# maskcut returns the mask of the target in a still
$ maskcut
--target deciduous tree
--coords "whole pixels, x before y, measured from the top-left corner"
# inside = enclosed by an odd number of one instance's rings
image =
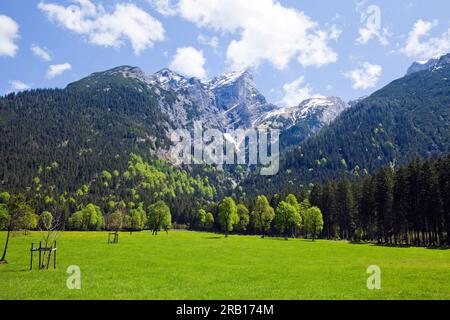
[[[272,220],[274,219],[275,215],[274,209],[270,206],[269,202],[265,196],[262,195],[257,197],[254,208],[251,214],[251,220],[254,227],[257,232],[260,231],[262,234],[262,238],[264,238],[266,233],[270,228]]]
[[[228,237],[228,233],[233,230],[234,226],[239,222],[239,217],[237,213],[237,207],[234,201],[231,197],[225,197],[220,203],[218,212],[219,224],[225,233],[225,237]]]

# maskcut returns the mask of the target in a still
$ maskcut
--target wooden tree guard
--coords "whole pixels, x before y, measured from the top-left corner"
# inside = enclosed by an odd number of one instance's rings
[[[117,244],[119,241],[119,236],[118,232],[109,232],[108,237],[108,244]],[[113,236],[113,238],[111,241],[111,236]]]
[[[30,255],[30,270],[34,269],[33,268],[33,257],[35,252],[38,252],[39,261],[39,270],[44,269],[49,269],[52,254],[53,252],[53,266],[55,270],[56,268],[57,254],[57,244],[56,240],[55,240],[52,246],[48,248],[49,247],[42,247],[42,244],[41,240],[39,243],[39,247],[35,248],[33,243],[31,244]],[[48,252],[47,262],[45,266],[43,263],[43,260],[42,253],[44,252]]]

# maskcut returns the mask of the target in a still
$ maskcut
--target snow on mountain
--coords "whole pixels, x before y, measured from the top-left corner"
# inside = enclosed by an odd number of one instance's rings
[[[110,82],[125,83],[129,88],[143,92],[147,90],[156,97],[159,108],[171,119],[167,127],[192,129],[196,121],[202,121],[204,128],[215,128],[224,132],[229,129],[247,129],[257,127],[267,127],[287,130],[298,125],[316,131],[333,120],[344,110],[349,106],[338,98],[315,98],[304,101],[295,107],[287,108],[280,108],[268,102],[258,89],[250,72],[246,70],[226,73],[204,82],[196,78],[188,78],[166,68],[152,74],[147,74],[137,67],[121,66],[104,72],[96,73],[80,81],[84,86],[101,90],[110,90]],[[133,81],[122,82],[121,77],[132,80]],[[230,142],[239,145],[239,141]],[[309,135],[309,131],[305,134]]]
[[[239,78],[244,77],[246,76],[251,77],[250,73],[249,72],[244,70],[245,71],[239,71],[226,73],[217,77],[216,77],[209,81],[209,88],[212,90],[222,87],[229,86],[236,82]]]
[[[332,121],[343,111],[349,107],[349,105],[337,97],[330,97],[328,98],[314,98],[303,101],[297,107],[279,108],[262,116],[255,124],[258,127],[267,128],[267,127],[280,129],[281,130],[287,130],[296,125],[307,122],[310,127],[315,129],[319,129]]]
[[[246,70],[247,71],[243,71],[226,73],[211,80],[208,84],[209,89],[213,92],[217,106],[222,112],[226,119],[225,127],[229,128],[252,128],[256,120],[263,114],[276,109],[275,105],[268,103],[266,99],[259,91],[250,72]]]
[[[441,56],[437,56],[425,61],[417,61],[412,64],[407,71],[407,75],[409,75],[418,72],[428,70],[432,70],[435,68],[440,68],[442,65],[450,63],[450,54],[448,54]]]

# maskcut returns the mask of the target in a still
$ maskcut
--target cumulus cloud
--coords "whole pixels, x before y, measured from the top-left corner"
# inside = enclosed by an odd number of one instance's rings
[[[116,4],[112,12],[107,12],[105,8],[101,5],[96,5],[89,0],[72,0],[78,4],[65,7],[58,4],[40,2],[38,8],[46,14],[50,21],[56,22],[64,28],[80,35],[85,35],[90,43],[97,45],[108,47],[121,47],[126,41],[130,42],[136,55],[138,55],[144,50],[153,47],[155,42],[164,40],[165,31],[161,23],[146,12],[132,3],[120,3]]]
[[[50,61],[52,60],[50,51],[47,49],[39,46],[35,44],[34,43],[31,47],[31,50],[34,55],[46,61]]]
[[[412,30],[409,33],[406,42],[405,47],[400,50],[407,56],[422,59],[428,59],[432,57],[440,56],[450,52],[450,28],[444,33],[437,37],[431,37],[424,39],[422,38],[429,36],[430,31],[438,25],[438,20],[430,21],[426,21],[419,19],[414,25]]]
[[[345,73],[344,75],[352,81],[352,87],[356,90],[360,89],[365,90],[376,86],[382,73],[382,68],[380,65],[372,64],[368,62],[363,62],[360,67]]]
[[[53,78],[62,74],[67,71],[71,70],[72,68],[72,67],[69,63],[66,63],[62,64],[50,65],[48,70],[47,73],[47,78],[49,79],[53,79]]]
[[[214,36],[209,37],[205,35],[201,34],[197,37],[197,40],[200,44],[209,46],[214,49],[217,50],[219,46],[219,41],[218,37]]]
[[[295,59],[303,66],[314,66],[319,67],[337,61],[338,55],[329,45],[330,41],[336,40],[341,32],[334,26],[328,29],[321,29],[318,23],[302,12],[295,9],[285,7],[281,4],[273,0],[243,1],[239,0],[181,0],[173,7],[177,13],[185,19],[194,23],[199,27],[211,28],[216,31],[237,35],[238,39],[231,41],[228,46],[226,55],[232,69],[245,69],[251,67],[256,67],[263,62],[267,61],[279,69],[285,68],[291,60]]]
[[[19,49],[16,43],[15,43],[19,36],[19,27],[17,23],[13,19],[9,17],[4,15],[0,15],[0,56],[14,57]]]
[[[299,105],[303,101],[311,98],[324,97],[321,95],[313,93],[313,90],[309,84],[305,84],[304,76],[300,76],[299,78],[290,83],[286,83],[283,87],[284,97],[280,102],[282,105],[290,107]]]
[[[190,77],[195,77],[201,79],[206,79],[206,72],[204,66],[206,61],[203,55],[203,52],[196,49],[192,47],[185,47],[183,48],[178,48],[176,52],[170,65],[171,69],[184,75]]]
[[[171,0],[148,0],[148,1],[154,8],[157,12],[165,16],[172,16],[176,15],[177,12],[175,7]]]
[[[381,16],[381,8],[375,5],[370,5],[365,8],[366,2],[364,1],[361,2],[357,3],[357,11],[359,12],[362,25],[359,29],[359,36],[356,40],[357,43],[362,44],[367,44],[370,40],[374,39],[378,39],[379,43],[384,46],[386,46],[390,43],[388,39],[390,35],[389,31],[386,27],[382,27]]]
[[[9,80],[10,88],[9,92],[14,92],[27,90],[31,88],[31,86],[30,85],[23,82],[19,80],[11,80],[10,82]]]

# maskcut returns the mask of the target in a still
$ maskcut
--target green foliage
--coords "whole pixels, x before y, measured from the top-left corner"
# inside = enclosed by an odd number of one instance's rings
[[[205,226],[207,229],[211,229],[213,227],[214,223],[214,217],[212,213],[210,212],[208,212],[205,217]]]
[[[10,216],[9,215],[8,209],[6,204],[0,204],[0,230],[3,230],[7,228],[9,221]]]
[[[153,233],[155,235],[163,229],[167,232],[172,226],[171,213],[170,209],[164,201],[161,200],[156,203],[148,207],[148,225],[150,229]]]
[[[240,223],[236,224],[236,229],[241,232],[246,231],[250,221],[250,217],[248,208],[243,204],[238,204],[237,207],[237,213],[239,217],[239,222]]]
[[[218,212],[219,224],[224,232],[226,237],[228,236],[228,232],[233,231],[234,226],[239,222],[239,217],[237,211],[237,207],[234,201],[231,197],[226,197],[220,202]]]
[[[441,157],[424,162],[416,157],[409,165],[399,167],[395,170],[392,166],[384,167],[374,174],[352,182],[343,177],[337,184],[330,182],[315,191],[314,205],[319,207],[323,213],[324,229],[323,235],[329,239],[337,238],[360,241],[377,241],[378,243],[432,246],[442,246],[450,243],[450,216],[448,208],[450,194],[449,189],[450,155],[445,158]]]
[[[36,229],[37,225],[38,218],[34,210],[27,202],[25,196],[19,193],[19,195],[11,197],[10,201],[8,205],[7,209],[9,213],[9,230],[18,230],[23,229],[27,230]]]
[[[417,155],[424,159],[439,155],[447,155],[450,151],[450,128],[449,124],[450,114],[450,81],[450,63],[437,70],[418,72],[394,81],[344,112],[328,126],[321,129],[317,134],[302,142],[295,144],[295,148],[283,153],[280,162],[280,172],[274,182],[268,184],[265,177],[255,175],[245,182],[247,192],[253,195],[262,194],[274,194],[286,188],[291,180],[294,186],[316,182],[325,183],[330,180],[338,180],[342,175],[352,179],[371,174],[393,162],[399,165],[406,165]],[[282,143],[292,140],[288,132],[279,137]],[[321,161],[325,156],[326,162]]]
[[[135,208],[130,210],[127,223],[126,223],[128,228],[132,230],[144,230],[146,225],[147,225],[147,215],[145,211],[143,203],[141,203]]]
[[[168,145],[165,128],[171,125],[169,119],[161,112],[154,92],[145,86],[137,88],[132,85],[135,81],[120,76],[116,77],[98,75],[70,85],[66,89],[44,90],[33,90],[0,98],[0,130],[2,138],[0,142],[0,170],[5,189],[14,193],[19,192],[33,184],[36,172],[41,172],[49,178],[59,191],[75,191],[76,186],[89,183],[95,175],[106,169],[110,172],[112,168],[122,171],[127,167],[129,153],[133,152],[143,155],[149,155],[150,147],[154,144],[159,147]],[[64,179],[58,176],[57,172],[64,172]],[[152,137],[153,142],[145,137]],[[16,164],[11,167],[12,160]],[[110,87],[109,91],[102,90]]]
[[[69,225],[72,230],[100,230],[105,227],[105,222],[100,207],[93,204],[88,204],[87,206],[76,212],[75,212],[73,216],[69,218]]]
[[[53,216],[50,212],[46,211],[45,211],[40,215],[39,222],[40,226],[44,229],[42,230],[50,230],[52,226],[53,220]]]
[[[9,201],[11,197],[11,195],[7,192],[3,192],[1,193],[0,194],[0,203],[3,204],[7,204]]]
[[[274,222],[276,227],[282,235],[283,233],[286,239],[287,239],[289,231],[293,231],[293,228],[300,226],[302,219],[299,213],[297,208],[289,203],[284,201],[281,201],[277,208],[275,217]]]
[[[265,196],[261,195],[256,198],[255,204],[253,210],[251,214],[251,218],[252,224],[256,231],[262,232],[264,238],[265,233],[270,229],[271,223],[275,216],[274,209],[270,206],[269,202]]]
[[[206,216],[207,214],[205,210],[204,209],[200,209],[197,213],[195,222],[196,226],[200,228],[200,229],[205,227],[206,221]]]
[[[306,233],[314,240],[322,232],[324,223],[323,221],[323,217],[320,209],[316,207],[312,207],[306,210],[304,225]]]

